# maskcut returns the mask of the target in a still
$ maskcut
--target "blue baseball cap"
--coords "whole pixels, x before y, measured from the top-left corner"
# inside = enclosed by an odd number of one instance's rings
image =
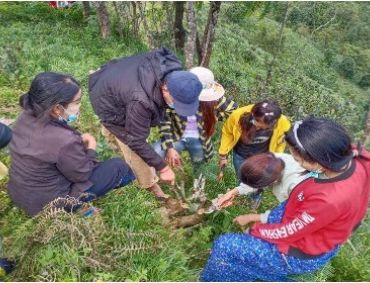
[[[199,105],[199,96],[203,88],[201,83],[196,75],[188,71],[172,71],[166,78],[166,82],[168,90],[174,101],[174,108],[177,114],[181,116],[190,116],[195,115],[198,109]]]

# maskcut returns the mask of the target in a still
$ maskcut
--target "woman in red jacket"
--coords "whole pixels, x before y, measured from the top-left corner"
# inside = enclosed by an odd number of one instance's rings
[[[305,180],[296,186],[287,200],[274,209],[268,217],[268,223],[264,224],[255,219],[256,222],[247,234],[226,234],[221,236],[215,241],[211,255],[201,276],[202,281],[253,281],[257,280],[272,281],[287,281],[291,275],[314,271],[326,264],[338,251],[340,246],[349,239],[352,233],[360,224],[366,214],[369,198],[370,176],[370,153],[362,149],[351,147],[350,138],[343,128],[331,120],[320,118],[308,118],[296,123],[286,136],[286,140],[293,156],[300,165],[308,171],[314,172],[316,176]],[[236,222],[242,226],[248,224],[251,218],[238,218]]]

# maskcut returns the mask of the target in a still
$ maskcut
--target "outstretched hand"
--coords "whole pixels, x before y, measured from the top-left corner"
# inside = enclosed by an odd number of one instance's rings
[[[245,215],[241,215],[234,218],[233,222],[241,226],[244,226],[252,222],[257,222],[261,221],[261,218],[259,214],[247,214]]]
[[[225,208],[232,205],[233,204],[233,200],[238,194],[238,193],[237,189],[233,189],[222,196],[218,198],[217,202],[217,206],[221,208]]]

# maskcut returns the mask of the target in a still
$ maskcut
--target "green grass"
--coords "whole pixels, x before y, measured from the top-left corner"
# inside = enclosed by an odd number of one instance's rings
[[[231,22],[226,18],[221,17],[216,35],[218,41],[215,45],[210,68],[215,72],[216,77],[225,87],[228,94],[236,98],[238,102],[244,104],[254,102],[264,98],[269,98],[277,100],[285,113],[293,119],[300,119],[306,115],[327,116],[335,119],[347,128],[354,138],[361,137],[361,131],[365,122],[365,113],[370,100],[370,91],[361,89],[355,85],[345,80],[332,68],[325,61],[325,57],[322,51],[315,47],[312,42],[301,34],[294,32],[289,28],[285,30],[283,50],[279,56],[274,70],[272,83],[265,93],[261,93],[258,86],[266,77],[267,68],[272,58],[271,52],[276,46],[279,24],[266,18],[262,20],[252,16],[236,23]]]
[[[231,221],[235,216],[248,212],[248,201],[241,197],[238,205],[205,217],[203,224],[192,229],[168,230],[161,225],[158,202],[148,193],[134,186],[129,186],[114,191],[92,204],[102,209],[101,218],[83,219],[76,215],[59,214],[49,219],[45,216],[32,220],[13,205],[6,191],[6,179],[0,181],[0,233],[3,240],[3,254],[17,260],[17,268],[6,280],[15,281],[196,281],[209,253],[213,239],[218,235],[230,231],[240,231]],[[148,49],[142,42],[133,38],[120,38],[114,35],[105,41],[100,40],[96,19],[93,14],[87,23],[83,23],[81,9],[77,6],[69,10],[50,10],[45,3],[0,3],[0,23],[2,27],[0,41],[0,115],[15,119],[20,110],[18,106],[19,96],[26,92],[32,79],[37,73],[48,70],[69,73],[81,81],[84,93],[81,119],[77,125],[81,132],[92,132],[99,140],[98,155],[103,160],[116,155],[99,133],[100,127],[99,122],[90,105],[87,93],[87,74],[90,69],[94,69],[112,58],[131,55]],[[321,52],[305,40],[303,36],[288,30],[285,49],[280,59],[275,78],[267,96],[278,100],[287,114],[292,117],[300,117],[305,113],[312,113],[334,117],[345,124],[354,136],[360,136],[365,115],[362,111],[369,93],[340,78],[335,71],[325,66]],[[258,101],[261,97],[256,88],[259,77],[265,77],[266,64],[271,58],[270,48],[276,35],[277,23],[267,19],[261,20],[251,17],[239,23],[228,22],[222,15],[219,23],[211,66],[217,78],[226,88],[228,95],[232,96],[241,104]],[[369,224],[368,219],[352,238],[354,250],[347,243],[328,269],[313,278],[315,279],[339,281],[370,281]],[[225,182],[216,182],[217,160],[213,160],[201,169],[207,178],[206,191],[211,199],[236,185],[235,175],[231,166],[226,167]],[[260,212],[277,204],[271,193],[265,193]],[[185,177],[187,188],[191,186],[193,175],[191,166],[188,160],[185,164]],[[10,159],[7,150],[3,150],[0,155],[2,161],[9,165]],[[303,48],[298,64],[293,64],[298,48]],[[158,130],[153,130],[149,140],[153,142],[158,135]],[[219,128],[215,140],[219,138]]]
[[[11,280],[20,281],[49,281],[52,277],[59,281],[86,281],[105,280],[124,281],[128,280],[137,281],[178,281],[197,280],[198,269],[187,268],[187,261],[193,253],[187,251],[184,244],[185,236],[181,231],[172,232],[162,227],[158,213],[158,204],[145,192],[131,186],[111,192],[108,196],[93,204],[102,208],[101,216],[89,219],[82,218],[75,214],[63,214],[47,218],[43,215],[33,220],[25,220],[21,223],[9,223],[15,229],[4,241],[4,247],[8,255],[20,259],[16,270],[12,275]],[[174,264],[179,268],[173,269]]]

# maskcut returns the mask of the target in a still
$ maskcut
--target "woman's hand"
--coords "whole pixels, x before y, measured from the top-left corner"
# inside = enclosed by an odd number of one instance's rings
[[[228,163],[227,156],[220,156],[219,159],[219,166],[221,172],[225,167],[226,167]]]
[[[167,148],[166,156],[165,160],[166,160],[168,164],[172,167],[177,168],[182,166],[181,157],[179,153],[173,148],[169,148],[168,150]]]
[[[96,140],[91,134],[87,133],[81,135],[82,140],[85,145],[86,148],[89,149],[96,150],[97,144]]]
[[[250,223],[251,222],[257,222],[261,221],[261,218],[259,214],[247,214],[245,215],[241,215],[235,218],[234,218],[233,222],[240,225],[240,226],[244,226]]]
[[[217,204],[220,208],[224,208],[229,206],[232,205],[232,202],[235,197],[236,196],[238,195],[238,191],[237,189],[233,189],[222,196],[218,199]]]
[[[175,183],[175,175],[172,169],[168,166],[166,166],[166,167],[162,169],[159,173],[160,173],[160,179],[166,183],[171,184],[169,185],[174,185]]]

